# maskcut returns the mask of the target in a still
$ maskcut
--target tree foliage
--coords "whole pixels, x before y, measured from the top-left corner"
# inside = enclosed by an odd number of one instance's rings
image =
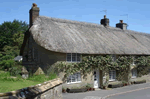
[[[24,34],[25,32],[28,28],[28,24],[25,22],[20,21],[16,20],[12,21],[14,22],[5,22],[0,25],[0,69],[7,69],[7,70],[13,67],[18,65],[18,66],[21,64],[16,63],[14,60],[15,57],[19,55],[20,49],[23,42]]]
[[[15,43],[13,39],[13,35],[17,33],[23,33],[21,34],[25,33],[25,32],[28,28],[28,24],[25,22],[20,21],[16,20],[15,20],[12,22],[8,21],[1,24],[0,27],[0,50],[2,50],[2,49],[5,45],[10,46],[14,46],[15,44],[13,43]]]

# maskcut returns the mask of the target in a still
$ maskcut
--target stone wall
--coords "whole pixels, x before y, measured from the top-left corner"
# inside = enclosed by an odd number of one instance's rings
[[[0,99],[62,99],[62,83],[61,79],[57,78],[58,79],[55,79],[45,82],[44,83],[29,87],[21,89],[18,90],[5,93],[0,93]]]

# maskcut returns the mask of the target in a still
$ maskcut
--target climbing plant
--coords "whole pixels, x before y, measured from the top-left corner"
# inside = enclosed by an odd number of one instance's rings
[[[146,56],[139,56],[138,58],[134,58],[133,56],[128,55],[128,56],[123,55],[117,56],[119,57],[115,60],[113,60],[112,55],[101,55],[97,56],[86,56],[82,57],[82,62],[76,63],[62,62],[58,62],[54,64],[55,70],[60,72],[64,72],[66,78],[69,75],[73,74],[77,72],[79,72],[84,76],[85,76],[89,73],[90,73],[95,70],[101,70],[103,71],[103,75],[110,70],[117,70],[117,79],[123,81],[128,81],[128,79],[130,79],[128,75],[129,75],[130,70],[130,66],[133,62],[133,58],[135,62],[136,60],[138,70],[141,75],[146,74],[144,71],[145,71],[145,67],[150,67],[150,56],[144,57]]]
[[[138,76],[141,77],[143,75],[145,75],[149,73],[150,65],[150,56],[141,56],[137,57],[136,61],[137,65],[136,63],[137,67]]]

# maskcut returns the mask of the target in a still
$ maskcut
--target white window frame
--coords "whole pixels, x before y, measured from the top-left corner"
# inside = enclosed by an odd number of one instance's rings
[[[81,82],[81,73],[78,72],[74,74],[67,77],[67,81],[66,82],[67,84],[80,83]],[[72,78],[74,75],[75,77],[75,81],[73,83]],[[80,80],[78,82],[77,78],[78,80],[77,75],[80,77]],[[69,78],[70,79],[72,80],[69,82],[67,82]],[[79,74],[80,74],[80,75],[79,76]]]
[[[77,53],[66,53],[66,61],[69,62],[81,62],[82,61],[81,54]],[[67,58],[68,54],[71,54],[71,59],[71,61],[69,61],[67,60],[68,56]],[[76,57],[76,61],[72,61],[72,60],[73,55],[72,54],[75,54],[76,54],[75,59]],[[77,54],[81,55],[80,56],[80,59],[81,60],[77,61]]]
[[[131,78],[137,78],[137,69],[135,68],[134,67],[131,71],[131,76],[132,74]],[[133,76],[133,74],[134,74],[134,75]]]
[[[116,70],[111,70],[109,71],[109,81],[115,81],[116,80]],[[115,77],[114,79],[113,77]],[[110,76],[112,76],[110,77]],[[110,78],[112,78],[110,79]]]

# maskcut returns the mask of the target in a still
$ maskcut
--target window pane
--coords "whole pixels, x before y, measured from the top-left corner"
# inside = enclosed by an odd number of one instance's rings
[[[79,54],[77,54],[77,61],[80,62],[80,59],[81,55]]]
[[[76,82],[75,77],[76,79],[75,75],[72,75],[72,79],[71,77],[72,82]]]
[[[67,53],[67,61],[69,61],[70,63],[71,59],[71,53]]]
[[[67,83],[71,83],[71,77],[70,75],[67,79]]]
[[[75,62],[76,62],[76,53],[72,53],[72,61]]]
[[[81,77],[80,73],[77,73],[77,81],[81,81]]]
[[[111,80],[116,78],[116,71],[115,70],[111,70],[110,72],[109,70],[109,79]]]
[[[67,78],[67,83],[69,83],[81,81],[81,77],[80,73],[76,73],[72,75]]]

